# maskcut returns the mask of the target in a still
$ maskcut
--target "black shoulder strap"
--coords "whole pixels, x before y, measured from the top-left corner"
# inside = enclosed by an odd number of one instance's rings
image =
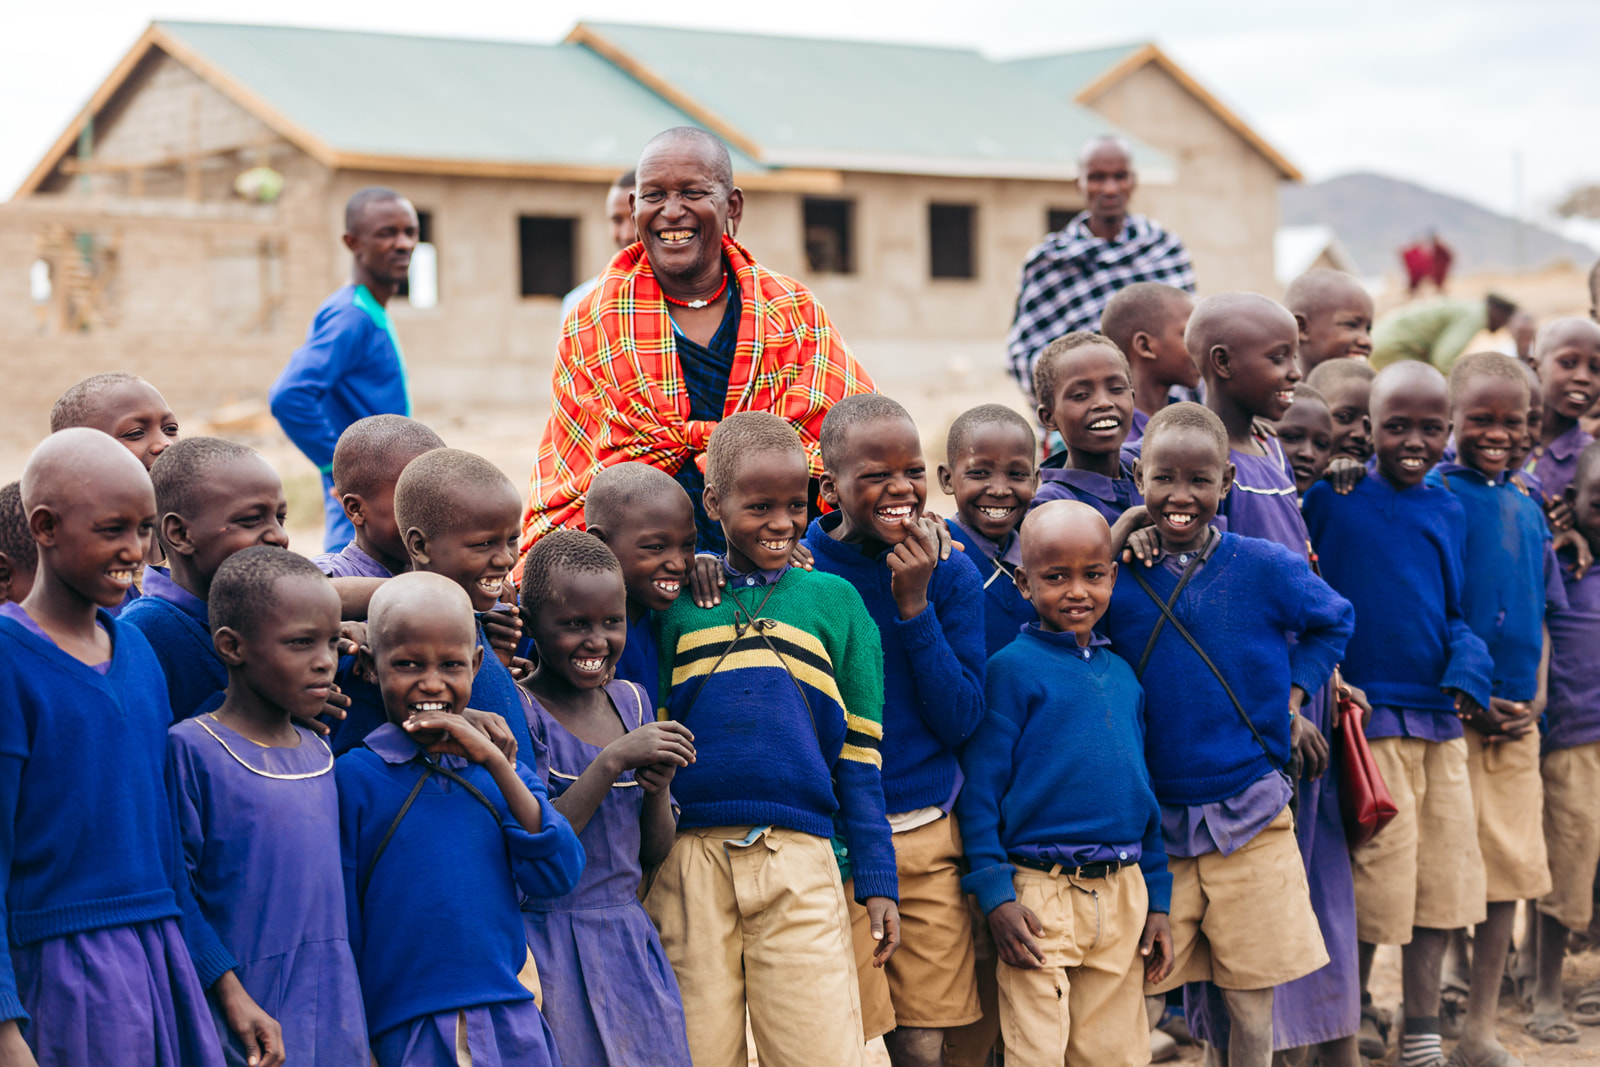
[[[1163,614],[1163,621],[1169,622],[1194,650],[1214,675],[1273,768],[1281,774],[1287,774],[1283,765],[1274,755],[1218,667],[1184,625],[1175,615],[1168,603],[1164,602],[1134,565],[1131,569],[1136,581],[1157,605]],[[1146,662],[1142,661],[1137,674],[1141,679]],[[1149,648],[1144,659],[1148,660]],[[1186,571],[1184,582],[1189,577]]]
[[[402,822],[417,798],[430,775],[438,774],[460,785],[475,799],[487,809],[498,826],[501,820],[500,813],[482,791],[455,772],[436,763],[424,755],[422,759],[423,771],[377,846],[367,868],[358,883],[358,902],[364,907],[365,897],[376,867]]]
[[[1183,572],[1177,584],[1163,607],[1163,615],[1156,623],[1147,642],[1136,668],[1136,676],[1142,679],[1143,674],[1160,635],[1168,618],[1172,617],[1170,610],[1192,577],[1202,559],[1204,546],[1195,553],[1194,557]],[[1127,565],[1135,569],[1134,573],[1142,588],[1155,599],[1155,593],[1138,572],[1139,562],[1133,561]]]

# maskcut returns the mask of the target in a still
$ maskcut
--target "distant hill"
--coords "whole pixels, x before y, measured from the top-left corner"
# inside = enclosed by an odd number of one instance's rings
[[[1433,228],[1458,255],[1453,272],[1502,271],[1540,267],[1565,259],[1586,267],[1598,257],[1594,249],[1534,225],[1521,223],[1463,199],[1439,193],[1405,181],[1369,173],[1355,173],[1307,185],[1284,184],[1281,195],[1282,225],[1329,225],[1365,275],[1400,270],[1398,249]],[[1521,264],[1516,253],[1519,228],[1522,250]]]

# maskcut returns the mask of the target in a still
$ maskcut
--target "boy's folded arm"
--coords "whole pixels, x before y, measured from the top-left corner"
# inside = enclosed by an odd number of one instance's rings
[[[952,749],[961,746],[977,727],[984,714],[983,690],[985,674],[984,593],[969,563],[960,581],[935,600],[930,588],[929,606],[912,619],[896,621],[910,664],[921,717],[930,731]]]

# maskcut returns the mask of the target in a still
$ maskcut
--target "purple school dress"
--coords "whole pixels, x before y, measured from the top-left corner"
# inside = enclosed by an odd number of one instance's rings
[[[656,932],[637,897],[642,875],[640,817],[645,795],[630,770],[619,777],[579,837],[587,859],[582,878],[572,893],[555,899],[527,899],[523,904],[524,927],[539,970],[544,999],[543,1010],[564,1064],[591,1067],[691,1067],[679,989]],[[570,787],[602,750],[575,737],[531,698],[527,699],[530,727],[537,750],[535,762],[553,800]],[[641,687],[618,679],[605,687],[627,732],[652,719]]]
[[[332,753],[325,741],[297,726],[298,747],[265,747],[251,741],[207,714],[179,722],[169,730],[170,787],[179,821],[186,863],[201,912],[239,963],[235,973],[251,997],[282,1026],[288,1062],[303,1067],[342,1067],[367,1063],[368,1051],[363,1004],[343,906],[344,883],[339,850],[339,816]],[[243,1052],[218,1011],[215,1020],[230,1064],[244,1067]]]
[[[1274,1048],[1280,1050],[1315,1044],[1356,1034],[1360,1023],[1359,975],[1352,872],[1337,792],[1337,775],[1330,761],[1330,769],[1318,780],[1298,780],[1299,805],[1295,831],[1309,881],[1311,900],[1331,962],[1316,972],[1276,988],[1274,1000]],[[1290,467],[1276,439],[1266,440],[1267,457],[1232,451],[1230,458],[1236,469],[1236,480],[1220,511],[1232,533],[1276,541],[1309,559],[1310,545]],[[1221,1048],[1227,1045],[1228,1017],[1218,990],[1207,984],[1192,984],[1185,989],[1186,1009],[1193,1034]],[[1326,735],[1334,753],[1329,720],[1331,686],[1325,686],[1302,706],[1301,713]]]

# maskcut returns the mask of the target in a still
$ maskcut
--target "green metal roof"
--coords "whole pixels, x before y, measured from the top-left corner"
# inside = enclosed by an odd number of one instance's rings
[[[592,51],[571,46],[436,38],[284,27],[162,21],[156,25],[323,143],[341,153],[514,163],[607,167],[620,171],[636,163],[642,144],[665,128],[699,123]],[[734,166],[740,172],[762,171],[762,165],[735,151]]]
[[[1008,67],[1031,78],[1039,85],[1058,98],[1074,99],[1079,92],[1129,56],[1145,48],[1145,43],[1140,42],[1089,50],[1021,58],[1005,63]]]
[[[726,33],[585,21],[575,37],[592,33],[760,146],[762,162],[773,165],[939,174],[1069,178],[1075,176],[1077,151],[1090,136],[1120,132],[1099,114],[1065,100],[1010,63],[992,61],[974,50]],[[1135,158],[1147,175],[1171,170],[1171,161],[1159,151],[1133,141]]]

